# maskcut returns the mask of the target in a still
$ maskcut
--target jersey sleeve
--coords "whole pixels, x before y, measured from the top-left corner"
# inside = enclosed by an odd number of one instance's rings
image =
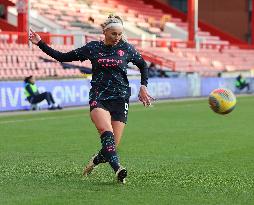
[[[148,82],[148,69],[147,65],[145,61],[139,52],[131,45],[129,45],[128,51],[129,57],[128,62],[132,62],[134,64],[140,69],[141,77],[141,85],[143,85],[147,86]]]
[[[70,51],[66,53],[61,52],[54,49],[47,45],[45,42],[41,41],[38,44],[39,48],[48,55],[60,62],[65,62],[80,61],[84,61],[88,59],[89,59],[89,57],[90,51],[88,46],[86,45],[80,48]]]

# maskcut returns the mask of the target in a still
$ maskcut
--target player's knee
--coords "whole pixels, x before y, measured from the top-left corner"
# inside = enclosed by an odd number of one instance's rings
[[[113,133],[113,130],[111,128],[107,127],[99,127],[98,130],[99,133],[102,134],[107,131],[109,131]]]
[[[101,126],[97,127],[97,129],[101,136],[104,132],[109,131],[113,133],[113,129],[111,127],[105,126]]]
[[[46,96],[49,96],[49,92],[44,92],[45,97]]]

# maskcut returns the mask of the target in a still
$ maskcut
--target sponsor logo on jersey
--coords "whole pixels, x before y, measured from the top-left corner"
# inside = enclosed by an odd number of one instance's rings
[[[107,67],[109,68],[116,67],[123,63],[123,60],[119,59],[115,59],[111,58],[112,59],[108,58],[99,58],[101,59],[97,59],[99,60],[97,61],[99,65],[101,65],[103,67]]]

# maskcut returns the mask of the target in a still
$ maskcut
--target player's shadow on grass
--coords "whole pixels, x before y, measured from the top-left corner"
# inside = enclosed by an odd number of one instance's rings
[[[107,182],[100,182],[92,183],[95,185],[108,187],[106,186],[113,186],[120,185],[118,182],[114,181],[109,181]]]
[[[90,176],[86,177],[82,176],[82,179],[81,179],[83,183],[87,184],[86,185],[90,184],[88,185],[95,186],[103,186],[108,187],[106,186],[111,186],[122,185],[116,181],[118,180],[111,179],[113,180],[107,179],[109,180],[104,180],[101,178],[97,176]]]

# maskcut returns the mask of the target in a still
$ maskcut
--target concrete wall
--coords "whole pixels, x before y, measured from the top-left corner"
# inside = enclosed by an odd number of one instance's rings
[[[206,23],[208,23],[217,27],[223,31],[229,33],[234,36],[240,39],[245,40],[246,40],[246,35],[248,31],[248,0],[199,0],[199,19],[205,22]]]

